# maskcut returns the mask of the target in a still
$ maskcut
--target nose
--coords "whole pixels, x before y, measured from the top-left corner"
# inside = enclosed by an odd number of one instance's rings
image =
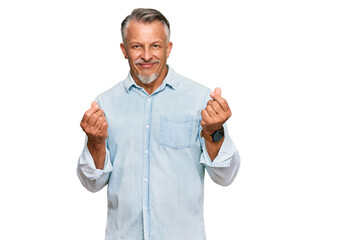
[[[145,61],[149,61],[152,57],[151,51],[149,47],[145,47],[142,52],[142,56],[141,56]]]
[[[144,48],[143,49],[141,57],[145,60],[143,61],[149,61],[152,57],[152,55],[149,47],[146,47]]]

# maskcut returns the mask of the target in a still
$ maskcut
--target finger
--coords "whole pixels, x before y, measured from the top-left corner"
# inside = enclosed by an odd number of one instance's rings
[[[94,125],[94,129],[98,130],[99,129],[100,129],[104,122],[105,120],[106,122],[106,117],[104,115],[100,115],[102,116],[99,116]]]
[[[107,131],[107,129],[108,125],[106,119],[100,127],[100,130],[104,130]]]
[[[99,117],[103,115],[104,111],[100,109],[99,109],[91,115],[87,123],[90,126],[94,127]]]
[[[217,102],[213,100],[209,100],[207,104],[208,105],[212,106],[213,110],[218,114],[219,114],[219,115],[223,113],[224,111],[218,102]]]
[[[91,107],[100,108],[97,102],[95,101],[94,101],[91,103]]]
[[[205,109],[201,111],[201,115],[203,119],[204,122],[206,123],[210,121],[211,119],[211,118],[206,110]]]
[[[220,96],[221,96],[221,89],[218,87],[216,87],[214,91],[214,93]]]
[[[217,114],[211,105],[207,105],[207,107],[205,109],[210,117],[213,118],[214,118],[218,115]]]
[[[82,121],[83,123],[87,123],[91,115],[95,112],[100,108],[98,104],[94,101],[91,104],[91,108],[86,111],[82,119]]]
[[[214,93],[214,92],[209,95],[215,100],[213,101],[217,101],[224,111],[228,111],[229,107],[227,101],[219,95]]]
[[[201,127],[203,128],[206,124],[206,123],[202,118],[201,123]]]
[[[92,115],[94,113],[99,110],[94,107],[92,107],[86,111],[82,119],[83,124],[84,123],[87,123]]]

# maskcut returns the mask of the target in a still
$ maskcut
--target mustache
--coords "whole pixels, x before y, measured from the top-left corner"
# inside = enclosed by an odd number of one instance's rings
[[[151,63],[151,64],[160,63],[160,60],[155,59],[155,60],[146,61],[142,59],[139,59],[134,62],[135,64],[135,65]]]

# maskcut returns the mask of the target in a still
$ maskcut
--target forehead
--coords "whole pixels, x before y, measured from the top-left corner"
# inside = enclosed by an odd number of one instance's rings
[[[132,41],[158,41],[160,40],[165,42],[166,40],[166,35],[165,26],[159,21],[155,21],[151,23],[145,23],[134,21],[130,21],[129,25],[127,29],[126,36],[127,42]]]

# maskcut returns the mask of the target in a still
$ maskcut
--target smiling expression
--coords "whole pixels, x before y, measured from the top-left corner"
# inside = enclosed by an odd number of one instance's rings
[[[127,29],[125,43],[121,43],[121,49],[125,57],[128,59],[132,77],[140,85],[146,84],[155,81],[161,84],[167,73],[166,63],[172,48],[172,43],[167,41],[167,37],[164,25],[159,21],[155,21],[151,23],[143,23],[135,21],[131,21]]]

